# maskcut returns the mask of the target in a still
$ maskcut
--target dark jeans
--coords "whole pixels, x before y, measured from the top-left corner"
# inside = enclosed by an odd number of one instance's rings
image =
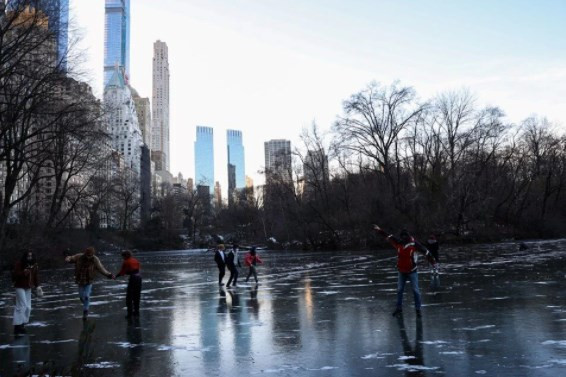
[[[403,293],[406,281],[409,280],[413,291],[414,297],[415,308],[420,311],[421,303],[421,296],[418,285],[418,275],[417,271],[410,273],[404,273],[398,272],[398,278],[397,301],[397,308],[402,308]]]
[[[135,275],[130,275],[127,289],[126,302],[128,315],[131,315],[133,313],[139,313],[141,294],[142,280],[141,275],[137,274]]]
[[[230,275],[229,279],[227,283],[227,286],[230,286],[233,281],[234,286],[235,285],[237,285],[237,281],[239,274],[238,268],[234,266],[235,267],[229,267]]]
[[[219,273],[219,284],[222,284],[223,277],[225,276],[225,265],[218,265]]]
[[[257,266],[252,265],[250,266],[249,267],[249,271],[248,275],[246,279],[246,283],[252,275],[253,274],[256,284],[258,281],[256,267]]]

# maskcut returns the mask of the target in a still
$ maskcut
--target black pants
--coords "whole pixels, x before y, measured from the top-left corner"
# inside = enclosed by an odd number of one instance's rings
[[[225,265],[218,265],[219,273],[219,284],[222,284],[223,277],[225,276]]]
[[[141,295],[142,279],[140,275],[130,275],[127,289],[126,302],[128,315],[135,314],[139,313]]]
[[[227,283],[227,286],[230,286],[233,281],[234,286],[235,285],[237,285],[237,281],[239,273],[238,269],[234,266],[235,267],[229,267],[230,275],[229,279]]]
[[[250,266],[249,267],[249,271],[248,275],[246,279],[246,283],[252,275],[254,276],[256,284],[258,281],[256,267],[257,266],[252,265]]]

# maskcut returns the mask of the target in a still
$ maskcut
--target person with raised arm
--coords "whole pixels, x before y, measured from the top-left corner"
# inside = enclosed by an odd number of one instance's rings
[[[374,229],[386,239],[397,251],[398,284],[397,285],[397,299],[396,308],[392,315],[395,316],[402,314],[402,308],[403,294],[406,281],[409,280],[413,291],[415,308],[417,316],[421,317],[421,296],[418,284],[417,259],[417,252],[423,253],[436,272],[437,263],[431,253],[421,244],[412,237],[407,230],[403,229],[398,237],[386,232],[380,227],[374,224]]]
[[[86,320],[88,316],[90,303],[90,297],[92,290],[92,285],[95,277],[95,273],[98,272],[110,279],[114,279],[116,277],[104,268],[98,257],[95,256],[95,251],[94,247],[88,247],[84,252],[71,256],[67,256],[65,259],[66,263],[75,263],[75,280],[78,285],[79,293],[79,297],[83,305],[83,320]]]

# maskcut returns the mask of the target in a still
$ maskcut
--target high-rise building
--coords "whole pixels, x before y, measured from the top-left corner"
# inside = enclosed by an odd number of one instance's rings
[[[214,200],[216,208],[221,208],[222,206],[222,197],[221,186],[219,182],[218,181],[215,183],[214,190]]]
[[[135,103],[139,126],[142,134],[143,143],[150,148],[151,144],[151,107],[149,98],[143,98],[139,96],[137,92],[133,89],[133,98]]]
[[[152,159],[155,161],[157,170],[164,170],[168,171],[170,168],[170,159],[169,146],[170,142],[169,121],[169,82],[170,78],[168,58],[168,48],[166,43],[158,40],[154,44],[153,71],[153,84],[152,107],[153,124],[152,127],[152,142],[151,146],[152,152]]]
[[[271,140],[264,143],[265,153],[265,166],[266,182],[274,180],[279,180],[285,182],[290,182],[292,178],[291,142],[289,140],[275,139],[276,140]]]
[[[227,130],[227,146],[228,166],[233,165],[235,170],[234,172],[235,176],[235,188],[240,189],[245,187],[245,164],[244,149],[242,139],[242,132],[235,130]]]
[[[104,87],[109,82],[113,74],[114,67],[118,66],[123,72],[127,83],[130,77],[130,0],[105,0],[105,34],[104,57]]]
[[[198,186],[208,186],[211,190],[214,186],[214,153],[213,132],[213,128],[209,127],[197,126],[196,131],[196,140],[194,144],[195,156],[195,181]]]
[[[37,2],[33,2],[21,0],[8,0],[7,2],[1,1],[6,11],[13,11],[22,7],[26,7],[30,6],[36,10],[42,12],[47,19],[48,30],[55,35],[55,48],[57,52],[57,59],[56,66],[63,72],[67,72],[68,42],[69,16],[69,0],[37,0]]]
[[[138,118],[135,105],[132,96],[131,88],[125,83],[125,79],[122,71],[119,67],[115,67],[112,77],[105,87],[104,92],[104,103],[107,111],[109,132],[111,139],[112,147],[122,155],[125,161],[126,167],[140,174],[142,137],[138,122]]]

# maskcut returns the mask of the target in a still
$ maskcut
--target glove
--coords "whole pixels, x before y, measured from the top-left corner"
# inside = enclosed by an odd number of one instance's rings
[[[44,294],[42,289],[41,287],[37,287],[35,291],[36,294],[38,298],[42,298]]]

